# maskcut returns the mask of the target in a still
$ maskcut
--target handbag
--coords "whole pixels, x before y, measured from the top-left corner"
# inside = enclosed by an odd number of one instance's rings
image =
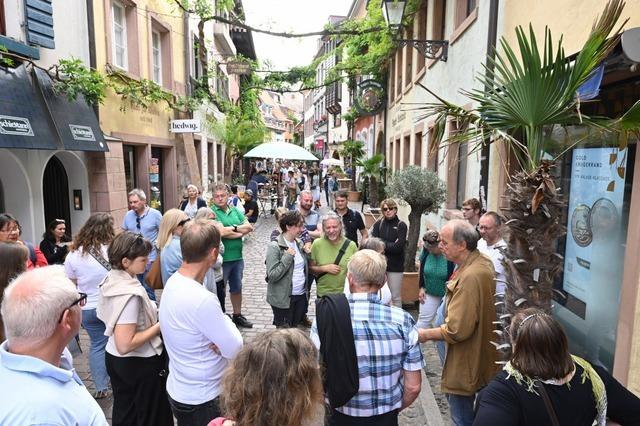
[[[161,273],[160,258],[159,253],[157,257],[154,261],[150,269],[147,273],[145,277],[145,281],[153,290],[163,289],[163,285]]]

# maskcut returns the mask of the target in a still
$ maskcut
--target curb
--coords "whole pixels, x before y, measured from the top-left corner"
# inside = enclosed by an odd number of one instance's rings
[[[426,425],[431,426],[444,426],[443,418],[434,396],[430,383],[427,378],[424,369],[421,369],[422,384],[418,399],[421,405],[425,417]]]

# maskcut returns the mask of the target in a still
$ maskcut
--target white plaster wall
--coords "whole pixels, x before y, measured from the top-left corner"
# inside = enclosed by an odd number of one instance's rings
[[[81,153],[68,151],[60,151],[0,149],[0,180],[5,191],[5,209],[19,220],[23,230],[23,239],[38,244],[46,226],[44,212],[42,182],[45,167],[51,157],[55,155],[60,159],[64,166],[68,177],[71,226],[76,233],[90,216],[90,199],[85,154]],[[82,189],[83,201],[83,209],[75,211],[73,207],[73,189]]]
[[[39,63],[44,66],[49,66],[56,63],[61,59],[69,59],[72,57],[79,59],[87,66],[89,65],[89,42],[86,1],[82,0],[58,0],[53,2],[53,8],[55,50],[40,47],[40,59]],[[101,37],[97,33],[95,37]]]

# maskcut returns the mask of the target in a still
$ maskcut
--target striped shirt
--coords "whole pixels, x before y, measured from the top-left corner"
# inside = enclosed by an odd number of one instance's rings
[[[413,318],[402,309],[382,304],[377,294],[356,293],[348,296],[359,371],[359,391],[349,402],[336,410],[346,415],[357,417],[366,417],[383,414],[401,408],[403,391],[403,371],[418,371],[425,366],[418,339],[418,334]],[[319,349],[320,344],[315,320],[311,332],[311,338]]]

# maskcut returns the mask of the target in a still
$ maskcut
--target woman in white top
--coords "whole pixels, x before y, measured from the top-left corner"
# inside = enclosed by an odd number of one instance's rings
[[[108,250],[109,262],[112,268],[101,286],[97,310],[98,316],[106,325],[105,335],[109,336],[105,356],[107,370],[111,378],[114,400],[112,415],[113,425],[173,425],[173,417],[166,394],[167,360],[161,338],[156,304],[150,300],[146,291],[135,276],[144,271],[152,247],[150,242],[146,240],[140,235],[129,232],[124,232],[115,237]]]
[[[179,208],[185,212],[189,218],[193,219],[198,209],[202,207],[206,207],[206,201],[199,197],[199,191],[197,187],[191,183],[187,187],[187,199],[183,200],[180,204]]]
[[[279,224],[282,231],[276,241],[272,241],[267,248],[266,259],[267,301],[271,306],[274,314],[273,324],[277,327],[295,327],[302,323],[305,316],[307,304],[306,284],[308,268],[307,255],[297,239],[304,228],[304,221],[299,211],[293,210],[282,214],[279,220]]]
[[[98,286],[105,278],[110,268],[107,259],[107,249],[114,237],[114,222],[112,216],[107,213],[96,213],[90,217],[75,237],[70,252],[67,256],[64,265],[66,276],[76,284],[80,292],[87,294],[87,302],[82,308],[82,326],[87,331],[90,340],[89,361],[89,366],[95,387],[94,398],[99,399],[109,396],[109,378],[105,364],[105,348],[108,338],[104,335],[105,325],[96,315],[99,292]]]
[[[381,254],[385,253],[384,252],[385,246],[385,242],[378,238],[374,237],[369,237],[360,244],[359,250],[368,249],[373,250]],[[382,303],[386,305],[390,305],[392,298],[390,290],[387,281],[378,292],[378,295]],[[351,294],[348,281],[345,279],[344,293],[347,297]]]

